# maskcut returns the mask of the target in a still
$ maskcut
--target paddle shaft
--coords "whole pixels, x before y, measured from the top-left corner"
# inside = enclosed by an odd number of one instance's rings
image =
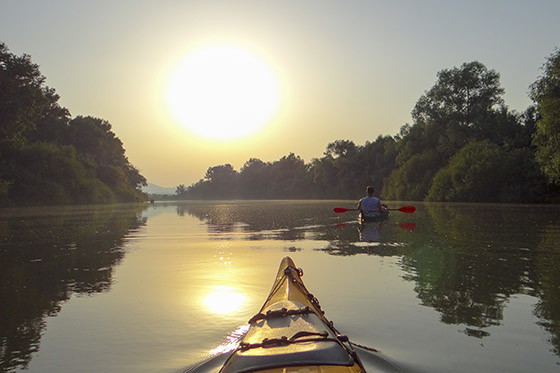
[[[398,211],[408,213],[414,213],[416,209],[414,206],[404,206],[399,208],[393,209],[390,208],[387,210],[392,211]],[[359,209],[357,208],[353,209],[339,208],[335,208],[332,210],[336,213],[341,213],[349,211],[359,211]]]

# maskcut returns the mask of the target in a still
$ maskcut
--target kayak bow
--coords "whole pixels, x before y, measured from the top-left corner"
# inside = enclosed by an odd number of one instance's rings
[[[297,268],[291,258],[285,256],[281,263],[270,294],[259,312],[249,320],[250,327],[237,348],[227,360],[220,371],[224,373],[259,372],[293,372],[303,370],[307,372],[365,372],[363,365],[347,337],[341,335],[324,315],[318,301],[306,288],[301,279],[303,271]]]

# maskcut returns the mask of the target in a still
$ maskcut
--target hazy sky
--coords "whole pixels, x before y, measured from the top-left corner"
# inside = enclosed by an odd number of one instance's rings
[[[60,103],[71,111],[72,116],[89,115],[108,120],[124,144],[129,159],[150,182],[167,187],[192,183],[203,177],[207,167],[228,163],[238,169],[251,157],[271,162],[293,151],[307,162],[322,155],[328,143],[337,139],[349,139],[360,145],[381,135],[396,135],[403,124],[411,122],[410,113],[419,97],[435,83],[438,71],[477,60],[500,73],[506,104],[512,109],[523,112],[531,103],[527,95],[528,87],[541,73],[541,66],[560,44],[560,0],[382,1],[274,1],[98,0],[94,1],[58,0],[0,0],[0,38],[15,55],[29,54],[61,98]],[[167,83],[176,67],[187,57],[214,45],[230,47],[256,59],[274,76],[278,98],[270,118],[253,135],[232,140],[202,137],[176,121],[170,113],[167,95]],[[232,88],[242,97],[245,87],[240,83]]]

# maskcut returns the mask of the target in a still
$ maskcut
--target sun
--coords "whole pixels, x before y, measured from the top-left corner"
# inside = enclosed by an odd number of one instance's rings
[[[266,64],[253,55],[240,49],[229,46],[215,45],[200,50],[188,56],[178,64],[170,76],[167,87],[167,101],[171,113],[176,121],[190,131],[207,138],[227,140],[241,138],[252,134],[269,121],[277,108],[279,99],[279,90],[275,76]]]

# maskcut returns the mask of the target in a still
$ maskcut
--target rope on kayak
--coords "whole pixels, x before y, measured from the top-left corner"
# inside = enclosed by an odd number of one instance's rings
[[[377,349],[362,345],[356,343],[350,342],[351,345],[357,347],[358,347],[365,350],[373,352],[380,352]]]
[[[312,304],[324,315],[325,313],[322,309],[318,300],[313,294],[309,293],[307,293],[307,297]]]
[[[316,332],[300,331],[288,339],[285,335],[279,338],[268,339],[268,338],[263,339],[261,343],[247,343],[241,342],[239,346],[238,345],[238,350],[242,351],[246,351],[250,349],[259,348],[286,346],[290,344],[297,343],[311,342],[326,341],[338,342],[337,338],[328,338],[328,332],[318,333]],[[307,337],[322,337],[320,338],[305,338]]]
[[[336,342],[341,342],[344,349],[346,349],[355,359],[355,360],[360,362],[359,365],[361,365],[361,361],[353,347],[354,346],[361,348],[365,350],[375,352],[379,352],[377,349],[354,343],[349,340],[347,336],[342,336],[335,327],[333,322],[327,319],[323,317],[328,323],[332,330],[336,332],[337,336]],[[302,283],[296,282],[296,286],[300,287],[302,291],[307,297],[314,307],[324,315],[326,313],[322,309],[318,299],[312,294],[308,291]],[[303,275],[303,271],[301,268],[297,268],[289,266],[285,269],[284,274],[285,277],[291,277],[292,275],[291,270],[295,270],[301,277]]]
[[[303,275],[303,270],[302,268],[298,268],[291,266],[287,266],[284,271],[285,274],[289,274],[290,270],[292,270],[296,271],[299,275],[301,278]]]
[[[296,268],[292,266],[287,266],[284,271],[284,273],[281,279],[276,281],[274,286],[265,302],[265,305],[282,286],[284,281],[288,280],[287,279],[292,277],[291,270],[293,270],[297,273],[298,273],[300,277],[303,275],[303,270],[300,268]]]
[[[292,266],[287,266],[284,271],[282,278],[276,281],[274,286],[265,302],[265,304],[270,300],[283,285],[284,281],[288,281],[290,279],[294,279],[292,272],[292,270],[296,272],[300,277],[303,276],[303,271],[301,268],[297,268]],[[301,288],[303,286],[300,282],[294,281],[295,285],[301,289],[303,294],[306,294],[311,301],[314,306],[318,308],[324,315],[324,312],[320,308],[318,301],[314,296],[309,293],[305,287]],[[251,325],[253,318],[249,322]],[[259,314],[263,314],[260,311]],[[255,318],[258,314],[254,316]]]
[[[269,319],[285,317],[285,316],[302,315],[306,315],[312,312],[310,308],[307,306],[303,308],[289,310],[285,308],[278,310],[271,311],[273,310],[268,310],[265,314],[259,313],[254,316],[248,321],[249,325],[264,319],[270,320]]]

